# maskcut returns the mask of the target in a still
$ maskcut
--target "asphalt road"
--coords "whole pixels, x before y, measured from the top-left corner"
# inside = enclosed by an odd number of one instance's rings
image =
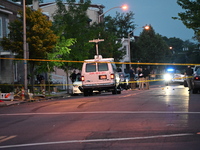
[[[167,87],[159,83],[151,85],[150,90],[144,90],[122,91],[122,94],[113,95],[110,93],[105,93],[88,97],[76,96],[64,99],[30,103],[0,108],[0,149],[11,150],[87,150],[161,150],[186,150],[190,149],[195,150],[200,150],[200,94],[192,94],[182,85],[174,84]]]

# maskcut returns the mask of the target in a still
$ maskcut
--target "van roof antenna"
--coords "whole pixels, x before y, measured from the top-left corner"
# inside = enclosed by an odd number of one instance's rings
[[[98,39],[100,38],[96,39],[90,40],[88,41],[90,42],[96,43],[96,51],[97,57],[99,55],[98,50],[98,42],[104,41],[104,39]]]

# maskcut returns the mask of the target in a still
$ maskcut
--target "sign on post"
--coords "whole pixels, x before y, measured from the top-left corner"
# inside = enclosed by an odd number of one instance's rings
[[[98,42],[104,41],[104,39],[92,39],[94,40],[89,40],[89,42],[97,43],[96,44],[96,51],[97,57],[99,55],[98,52]]]
[[[2,99],[5,100],[3,99],[8,100],[13,100],[14,98],[14,93],[0,93],[0,99]]]

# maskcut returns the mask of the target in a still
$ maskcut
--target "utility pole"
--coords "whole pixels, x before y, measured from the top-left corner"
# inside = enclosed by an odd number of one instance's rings
[[[26,61],[27,57],[27,51],[26,36],[26,4],[25,0],[23,0],[23,47],[24,61],[24,86],[25,94],[29,93],[28,92],[27,85],[27,59]]]

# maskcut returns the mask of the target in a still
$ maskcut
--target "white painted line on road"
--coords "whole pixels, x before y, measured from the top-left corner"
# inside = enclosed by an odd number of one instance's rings
[[[123,138],[119,138],[103,139],[98,139],[82,140],[76,140],[64,141],[50,142],[38,143],[22,144],[14,145],[10,145],[0,146],[0,149],[7,148],[14,148],[21,147],[36,146],[45,145],[62,144],[79,143],[97,142],[108,142],[119,141],[136,140],[140,140],[156,138],[160,138],[175,137],[190,136],[195,134],[189,133],[182,133],[184,134],[179,134],[163,135],[151,136],[141,137],[137,137]]]
[[[18,116],[35,115],[55,115],[72,114],[200,114],[200,112],[193,112],[177,111],[90,111],[88,112],[57,112],[41,113],[21,113],[5,114],[0,114],[0,116]]]

